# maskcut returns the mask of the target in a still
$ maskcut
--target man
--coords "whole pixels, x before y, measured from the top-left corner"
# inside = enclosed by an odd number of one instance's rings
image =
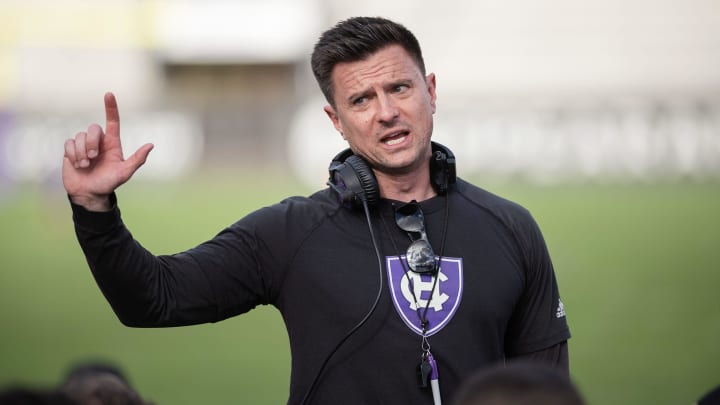
[[[567,341],[569,334],[552,266],[542,235],[527,210],[456,178],[453,152],[431,141],[436,100],[436,75],[426,74],[418,40],[404,27],[386,19],[360,17],[341,22],[321,36],[312,55],[313,71],[328,102],[325,112],[350,147],[331,162],[329,187],[306,198],[294,197],[246,216],[198,247],[172,256],[155,256],[134,242],[121,220],[114,191],[144,163],[153,145],[146,144],[125,160],[120,145],[118,108],[113,94],[105,94],[106,130],[95,124],[66,142],[62,179],[71,201],[78,238],[99,286],[124,324],[138,327],[184,325],[219,321],[245,312],[258,305],[274,305],[282,314],[290,339],[292,365],[289,403],[337,404],[403,403],[422,404],[450,400],[462,379],[476,369],[511,358],[524,358],[551,363],[568,372]]]

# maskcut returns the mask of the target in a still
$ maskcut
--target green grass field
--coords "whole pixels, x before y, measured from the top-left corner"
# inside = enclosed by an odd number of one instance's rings
[[[529,208],[544,231],[552,255],[573,335],[570,344],[572,374],[590,404],[690,404],[720,380],[720,184],[679,184],[675,185],[495,186],[486,187]],[[283,324],[277,311],[268,307],[213,325],[163,329],[134,329],[121,326],[95,285],[74,237],[67,200],[59,187],[29,186],[0,190],[0,369],[0,388],[18,384],[44,387],[58,383],[71,363],[102,358],[119,364],[142,394],[159,404],[280,404],[286,401],[289,376],[289,350]],[[261,182],[249,173],[245,176],[196,178],[175,184],[132,182],[118,191],[124,219],[138,240],[155,253],[170,253],[195,246],[254,208],[272,203],[289,194],[305,194],[309,191],[291,182],[279,180]]]

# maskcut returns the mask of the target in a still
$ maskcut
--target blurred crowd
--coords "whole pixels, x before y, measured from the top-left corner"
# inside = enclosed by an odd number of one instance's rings
[[[13,386],[0,390],[0,404],[5,405],[153,405],[153,402],[145,400],[133,387],[124,373],[115,365],[108,363],[101,362],[99,363],[84,363],[73,366],[66,374],[62,382],[56,387],[41,388],[22,386]]]
[[[522,362],[517,362],[494,366],[480,370],[466,380],[456,394],[451,405],[586,405],[585,399],[576,385],[564,374],[553,368],[542,364]],[[71,367],[58,387],[44,388],[32,388],[19,386],[0,388],[0,405],[156,405],[151,401],[145,399],[137,392],[123,372],[114,364],[99,362],[101,363],[84,363]],[[720,385],[704,394],[694,405],[720,405]]]

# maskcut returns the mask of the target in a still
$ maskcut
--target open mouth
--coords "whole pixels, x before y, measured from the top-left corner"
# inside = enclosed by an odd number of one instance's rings
[[[382,139],[382,142],[387,145],[390,146],[398,145],[404,141],[408,135],[408,131],[402,131],[393,134]]]

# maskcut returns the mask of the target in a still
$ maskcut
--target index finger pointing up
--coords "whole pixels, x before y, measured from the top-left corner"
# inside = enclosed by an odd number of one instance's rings
[[[106,116],[106,124],[105,131],[106,135],[115,136],[115,137],[119,136],[120,124],[119,117],[119,113],[116,100],[114,94],[110,92],[107,92],[104,97],[105,108]]]

